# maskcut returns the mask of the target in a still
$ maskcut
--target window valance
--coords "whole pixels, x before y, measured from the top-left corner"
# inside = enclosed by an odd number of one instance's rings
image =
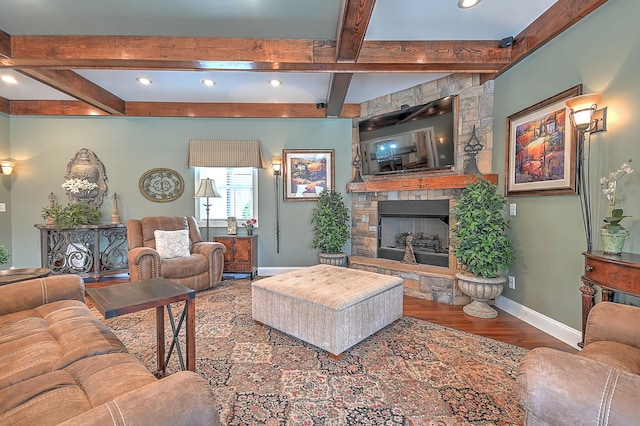
[[[189,144],[188,167],[245,167],[264,168],[265,164],[263,159],[259,140],[190,140]]]

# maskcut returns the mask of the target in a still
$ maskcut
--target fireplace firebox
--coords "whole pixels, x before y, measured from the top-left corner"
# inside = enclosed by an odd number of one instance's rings
[[[411,245],[417,262],[421,264],[449,267],[449,200],[401,200],[397,201],[378,201],[378,232],[377,257],[399,261],[403,259],[406,247],[406,238],[409,232],[413,237]]]

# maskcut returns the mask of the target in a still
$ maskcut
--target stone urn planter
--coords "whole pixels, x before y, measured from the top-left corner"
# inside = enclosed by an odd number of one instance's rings
[[[504,285],[507,281],[507,277],[501,276],[494,278],[485,278],[477,276],[467,272],[459,272],[456,276],[460,290],[472,299],[471,303],[463,307],[463,311],[468,315],[479,318],[497,318],[498,312],[490,306],[487,302],[494,299],[503,293]]]
[[[622,228],[615,232],[611,232],[605,228],[601,228],[601,235],[602,247],[605,254],[620,255],[623,250],[625,242],[629,236],[628,230]]]
[[[321,252],[318,253],[319,259],[319,264],[326,264],[334,266],[345,267],[347,266],[347,253],[327,253]]]

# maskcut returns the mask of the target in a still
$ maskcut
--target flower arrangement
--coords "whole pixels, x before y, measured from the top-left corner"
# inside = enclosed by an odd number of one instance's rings
[[[624,229],[620,224],[621,220],[629,216],[624,216],[622,208],[616,208],[616,205],[619,204],[620,200],[617,196],[617,183],[622,177],[633,172],[633,170],[628,163],[623,163],[617,171],[611,172],[607,176],[600,178],[600,183],[602,187],[602,191],[605,195],[609,202],[610,214],[604,218],[605,225],[602,227],[612,233],[617,233],[619,230]]]
[[[74,179],[68,179],[61,185],[65,190],[74,194],[78,194],[83,191],[89,192],[97,188],[98,184],[89,181],[85,179],[72,178]]]
[[[254,218],[252,218],[247,220],[246,220],[243,225],[248,229],[252,229],[256,226],[257,222],[258,221]]]

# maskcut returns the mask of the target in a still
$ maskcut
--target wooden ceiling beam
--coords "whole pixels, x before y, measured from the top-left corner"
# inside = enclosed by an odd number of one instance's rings
[[[57,90],[75,98],[81,100],[94,107],[113,115],[124,115],[125,111],[125,102],[121,99],[99,86],[70,70],[56,70],[41,68],[43,69],[20,69],[16,71],[43,83]]]
[[[347,92],[354,74],[348,73],[334,73],[331,77],[329,92],[326,108],[326,115],[329,117],[339,117],[343,107]]]
[[[0,98],[0,113],[9,114],[10,114],[10,103],[11,101],[5,98],[1,97]]]
[[[341,20],[338,30],[336,41],[337,48],[336,57],[336,62],[354,62],[357,58],[364,41],[365,36],[371,17],[376,0],[344,0],[342,7]]]
[[[96,108],[81,101],[42,100],[14,100],[10,102],[10,115],[17,115],[65,116],[87,116],[110,115],[101,109]]]
[[[384,72],[399,65],[418,71],[430,64],[437,64],[463,68],[473,64],[479,67],[503,67],[509,62],[510,56],[508,49],[499,49],[499,41],[363,41],[356,64],[336,62],[336,43],[331,41],[295,40],[218,39],[211,38],[103,36],[11,36],[11,59],[0,59],[0,68],[28,68],[33,67],[68,68],[205,70],[323,72],[356,72],[360,69],[369,72]]]
[[[144,117],[176,117],[225,118],[325,118],[325,113],[314,104],[270,104],[266,105],[261,103],[195,103],[155,102],[126,102],[126,115]],[[80,116],[109,115],[106,112],[80,101],[37,100],[39,101],[7,101],[9,105],[7,113],[14,115],[39,115]],[[345,104],[340,118],[357,118],[360,114],[360,106],[356,104]],[[0,111],[3,106],[2,98],[0,98]]]

